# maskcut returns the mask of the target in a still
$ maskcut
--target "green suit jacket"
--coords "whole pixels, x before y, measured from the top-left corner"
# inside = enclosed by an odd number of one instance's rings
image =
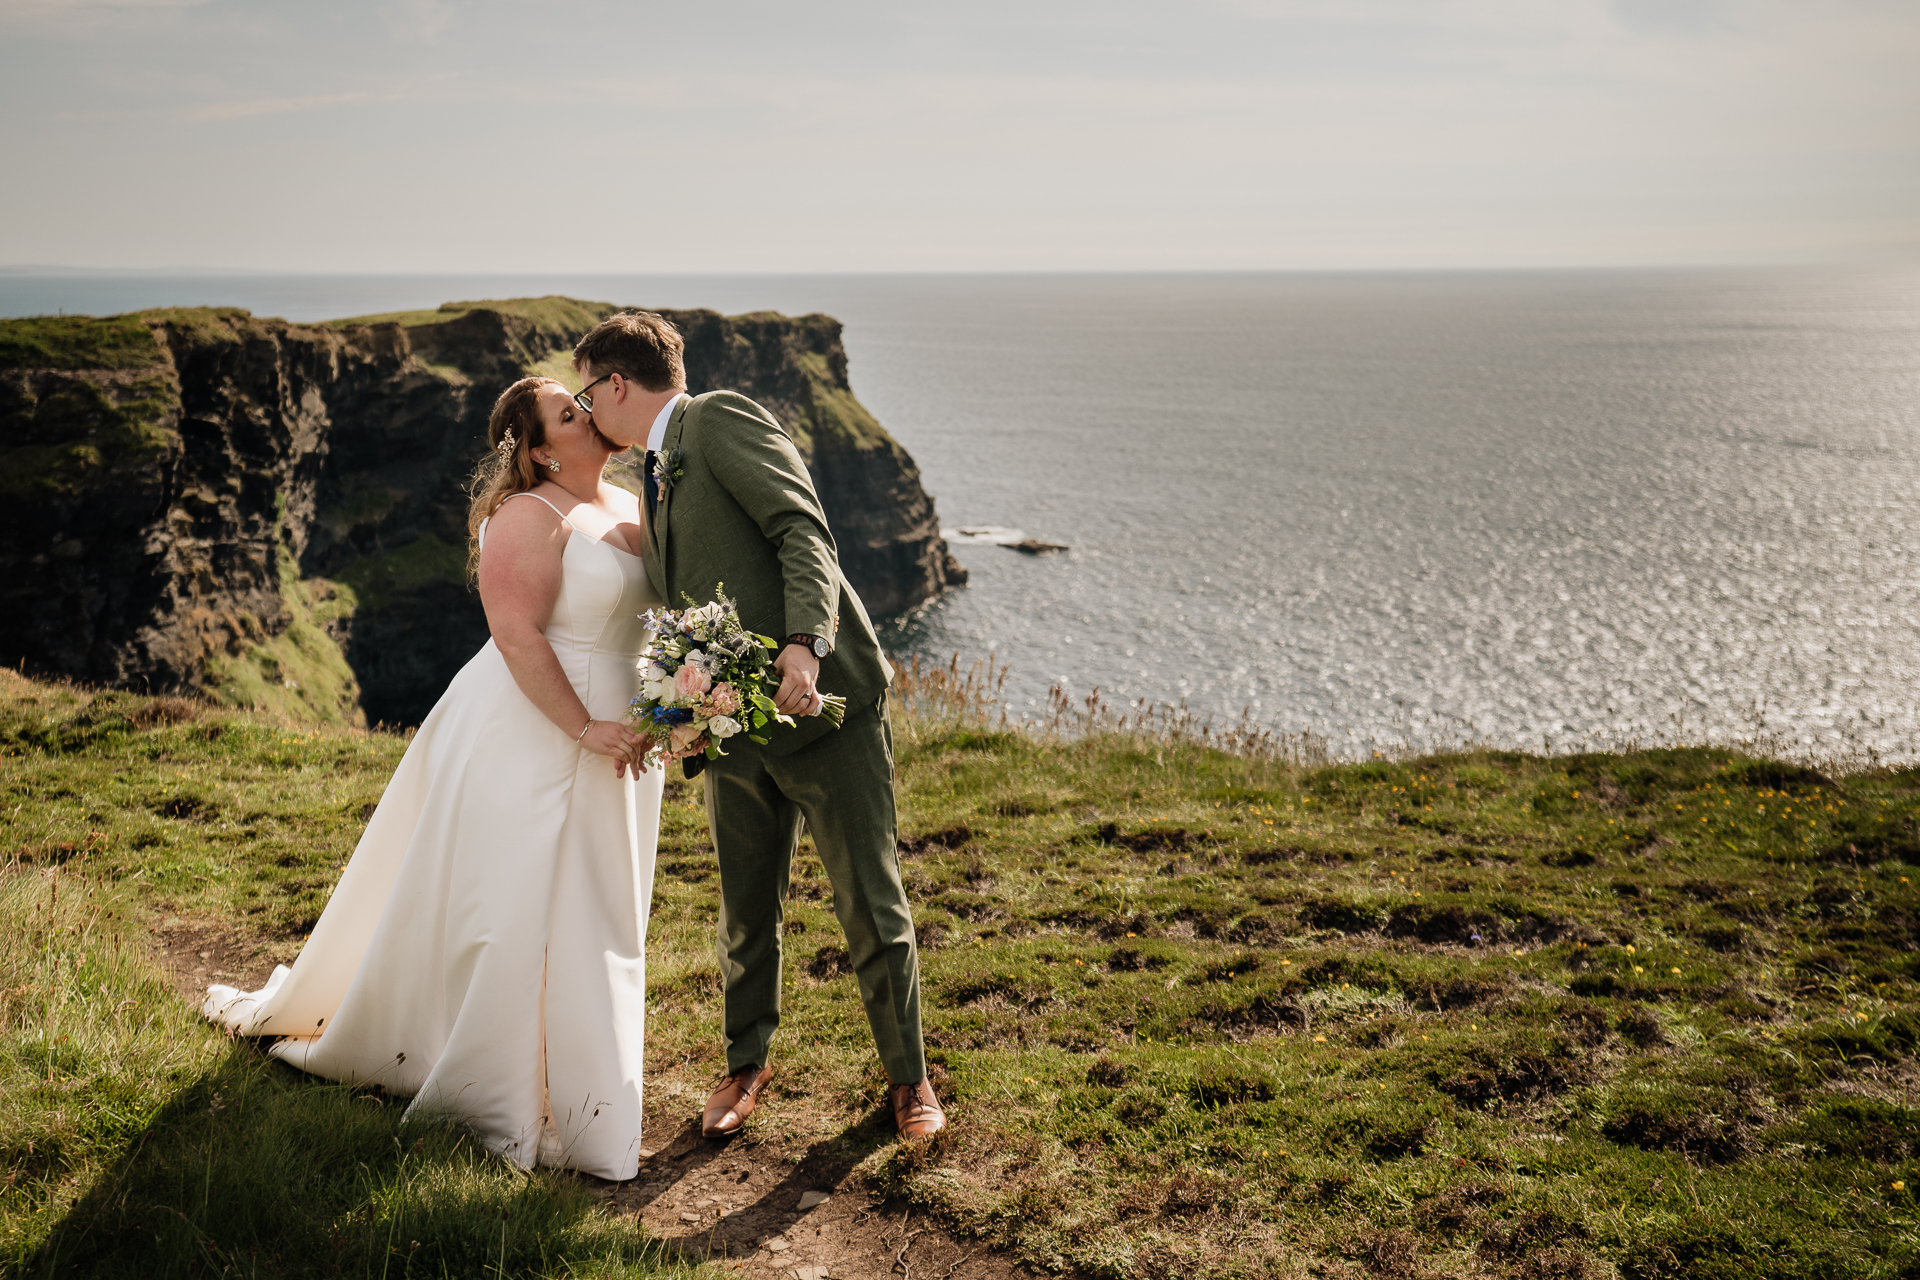
[[[711,602],[722,589],[736,603],[746,629],[778,639],[801,632],[826,637],[834,648],[821,665],[819,690],[847,698],[849,715],[876,700],[893,676],[862,603],[841,574],[836,547],[807,468],[793,442],[767,410],[737,392],[715,391],[680,401],[670,419],[660,451],[669,474],[660,487],[646,569],[672,609]],[[786,755],[830,730],[823,718],[813,717],[773,729],[767,751]]]

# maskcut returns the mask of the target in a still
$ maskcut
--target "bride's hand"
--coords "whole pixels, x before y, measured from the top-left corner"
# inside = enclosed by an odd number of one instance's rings
[[[595,720],[585,733],[580,745],[591,752],[616,760],[616,776],[624,776],[628,768],[632,768],[635,778],[644,772],[645,741],[618,722]]]

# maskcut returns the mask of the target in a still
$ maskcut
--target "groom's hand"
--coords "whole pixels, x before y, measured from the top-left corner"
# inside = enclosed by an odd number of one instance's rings
[[[797,717],[811,714],[816,706],[816,686],[820,663],[808,647],[799,643],[783,646],[772,665],[781,674],[781,682],[773,697],[776,707],[783,713]]]

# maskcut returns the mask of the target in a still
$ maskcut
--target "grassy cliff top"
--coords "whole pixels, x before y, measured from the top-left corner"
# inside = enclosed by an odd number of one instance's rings
[[[347,318],[326,322],[333,327],[365,326],[390,323],[409,328],[447,323],[476,311],[491,311],[532,320],[540,331],[576,337],[603,318],[619,309],[614,304],[581,300],[556,295],[542,297],[448,302],[435,309],[394,312]]]
[[[877,1109],[883,1091],[820,861],[805,844],[793,871],[779,1073],[753,1132],[811,1143],[839,1170],[1035,1262],[1104,1276],[1461,1275],[1549,1278],[1910,1276],[1918,1260],[1913,1192],[1920,1169],[1920,959],[1920,776],[1884,770],[1839,779],[1713,747],[1551,758],[1487,751],[1314,768],[1234,755],[1173,735],[1038,736],[989,720],[938,680],[904,678],[895,719],[904,876],[916,909],[932,1070],[956,1124],[930,1147],[895,1146]],[[336,1224],[353,1274],[373,1265],[393,1221],[435,1222],[435,1195],[504,1196],[454,1143],[378,1150],[384,1132],[313,1148],[311,1213],[241,1213],[201,1194],[204,1175],[231,1189],[296,1133],[334,1125],[341,1092],[232,1051],[176,1006],[135,948],[105,971],[96,934],[76,930],[4,951],[5,1247],[27,1259],[60,1220],[66,1241],[111,1231],[136,1262],[172,1240],[295,1258],[295,1234]],[[407,741],[398,735],[289,728],[255,717],[0,677],[0,775],[15,798],[2,837],[15,859],[0,884],[40,884],[57,867],[69,894],[115,894],[128,932],[193,928],[249,955],[250,977],[298,950]],[[711,945],[716,869],[695,792],[675,779],[664,812],[648,957],[650,1123],[678,1130],[719,1066],[720,987]],[[589,1229],[558,1176],[535,1179],[556,1254]],[[461,1267],[451,1226],[427,1244],[426,1268]],[[509,1272],[544,1275],[524,1237],[514,1235]]]
[[[80,316],[36,317],[0,320],[0,369],[47,369],[64,371],[142,369],[161,363],[163,355],[142,313],[100,318]]]

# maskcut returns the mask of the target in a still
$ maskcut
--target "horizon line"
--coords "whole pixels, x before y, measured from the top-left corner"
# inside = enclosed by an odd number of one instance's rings
[[[39,278],[124,276],[362,278],[423,279],[454,277],[502,279],[539,277],[608,278],[924,277],[1183,276],[1581,272],[1837,268],[1850,269],[1920,267],[1920,258],[1780,259],[1726,262],[1652,260],[1628,263],[1465,264],[1285,267],[1111,267],[927,269],[630,270],[527,269],[523,270],[383,270],[186,266],[146,267],[100,267],[30,263],[0,264],[0,277]]]

